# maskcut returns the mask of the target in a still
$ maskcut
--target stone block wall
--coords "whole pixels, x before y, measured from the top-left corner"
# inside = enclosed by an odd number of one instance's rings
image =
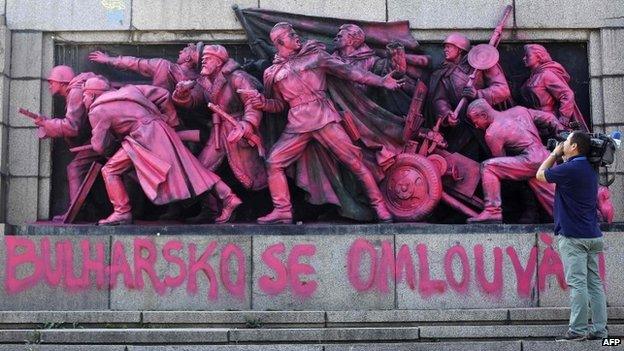
[[[43,79],[54,63],[54,44],[65,42],[88,43],[182,43],[195,40],[244,42],[245,36],[231,9],[232,4],[237,3],[242,7],[257,7],[311,15],[377,21],[409,20],[415,37],[424,41],[441,41],[452,29],[464,32],[473,40],[486,40],[506,4],[516,6],[502,40],[521,42],[534,40],[564,42],[574,41],[588,42],[590,69],[591,115],[596,131],[624,130],[624,38],[624,0],[473,0],[460,2],[445,0],[375,0],[366,2],[347,0],[302,1],[298,0],[4,0],[0,2],[0,16],[5,19],[0,27],[1,110],[0,135],[0,220],[12,223],[21,223],[49,217],[51,153],[51,142],[35,140],[33,124],[16,113],[17,108],[23,106],[49,114],[52,110],[52,100]],[[616,220],[624,221],[624,161],[620,160],[613,168],[617,179],[611,188],[616,206]]]

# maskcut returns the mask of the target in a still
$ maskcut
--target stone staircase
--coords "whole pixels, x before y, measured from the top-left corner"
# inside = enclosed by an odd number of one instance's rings
[[[515,308],[509,309],[340,311],[6,311],[0,312],[0,350],[62,351],[178,351],[223,350],[256,351],[423,350],[485,350],[508,351],[597,350],[601,348],[601,341],[572,342],[555,342],[553,339],[565,333],[569,308]],[[612,337],[624,336],[624,307],[610,307],[609,312],[609,328]]]

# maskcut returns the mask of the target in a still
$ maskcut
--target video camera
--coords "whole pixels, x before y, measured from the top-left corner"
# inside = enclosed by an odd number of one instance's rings
[[[587,133],[590,137],[590,149],[587,158],[590,163],[595,166],[605,166],[610,165],[614,162],[614,158],[616,147],[616,142],[610,137],[602,133]],[[547,148],[551,153],[555,149],[558,143],[566,140],[570,133],[571,132],[563,132],[558,134],[555,138],[548,139],[547,144]]]

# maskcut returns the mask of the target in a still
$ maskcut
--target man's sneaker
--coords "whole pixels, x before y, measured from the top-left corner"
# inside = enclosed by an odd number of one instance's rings
[[[601,340],[608,337],[607,335],[601,336],[603,335],[596,334],[592,332],[589,332],[586,339],[589,340]]]
[[[584,334],[579,334],[568,330],[564,336],[560,338],[556,339],[556,341],[583,341],[587,339],[586,335]]]

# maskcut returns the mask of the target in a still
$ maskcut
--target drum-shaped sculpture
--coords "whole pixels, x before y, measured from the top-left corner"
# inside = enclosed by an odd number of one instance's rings
[[[420,221],[429,215],[437,205],[441,198],[443,189],[440,175],[436,165],[426,157],[416,154],[404,153],[397,155],[395,164],[389,169],[381,186],[388,208],[393,215],[396,221]]]

